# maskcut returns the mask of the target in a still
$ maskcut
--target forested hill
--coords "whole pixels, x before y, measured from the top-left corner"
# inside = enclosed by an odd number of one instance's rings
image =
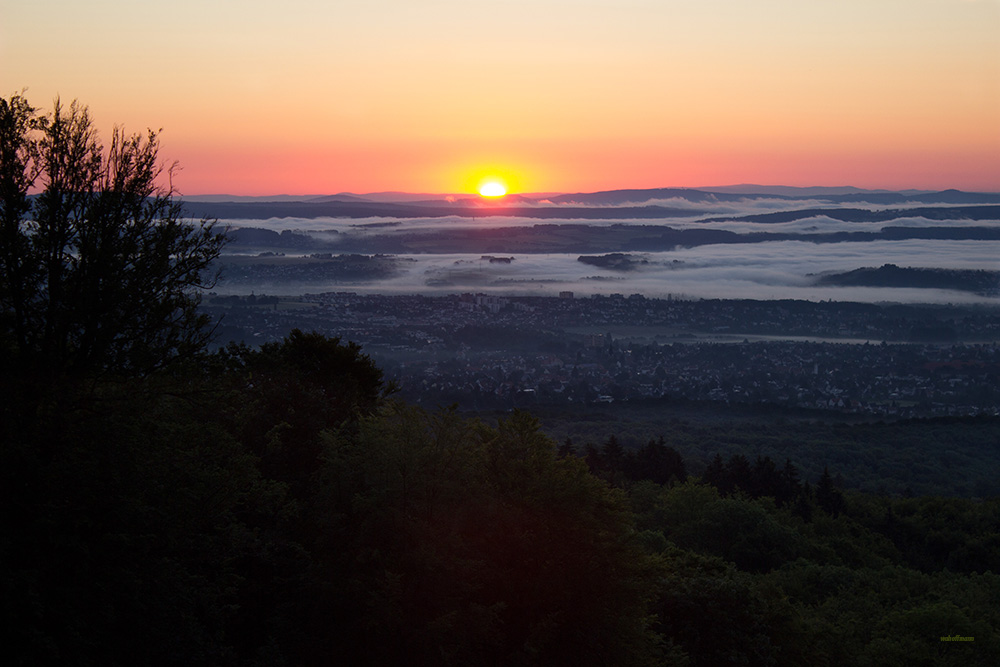
[[[193,218],[244,219],[264,219],[289,217],[310,219],[323,217],[356,218],[382,217],[397,218],[429,218],[455,216],[466,218],[493,217],[497,216],[548,219],[654,219],[698,216],[703,213],[702,209],[653,205],[620,207],[614,209],[580,206],[546,206],[498,205],[477,202],[463,203],[436,202],[398,203],[325,201],[321,202],[185,202],[185,212]]]
[[[817,284],[823,285],[884,287],[903,287],[947,289],[972,292],[983,295],[1000,295],[1000,271],[902,267],[892,264],[886,264],[878,268],[861,268],[847,272],[823,275],[816,278]]]
[[[919,207],[899,209],[833,208],[814,208],[730,217],[720,217],[706,218],[703,222],[728,221],[738,221],[762,223],[784,223],[816,217],[823,217],[846,222],[885,222],[903,218],[921,218],[938,221],[949,220],[971,220],[975,221],[1000,220],[1000,205],[985,205],[971,206],[956,206]]]
[[[958,226],[948,225],[921,227],[886,226],[876,231],[823,231],[821,227],[807,232],[739,232],[709,227],[693,227],[681,228],[658,224],[589,225],[582,223],[542,223],[530,226],[492,226],[485,228],[458,225],[445,230],[413,231],[368,235],[331,231],[309,232],[285,230],[280,233],[251,226],[230,229],[227,233],[234,248],[249,250],[303,250],[345,253],[403,254],[414,253],[566,253],[577,254],[669,251],[677,248],[716,244],[738,244],[789,241],[824,243],[895,241],[910,239],[937,240],[1000,240],[1000,228],[995,225]]]
[[[188,201],[183,204],[186,214],[194,218],[243,219],[300,218],[311,219],[324,217],[345,218],[387,217],[400,219],[446,217],[451,216],[471,218],[496,216],[547,219],[621,220],[638,219],[700,218],[703,222],[738,221],[765,223],[780,223],[820,216],[848,222],[885,222],[901,218],[916,217],[939,221],[952,220],[1000,220],[1000,195],[990,195],[972,202],[942,202],[932,206],[886,209],[875,203],[876,208],[834,206],[819,208],[813,207],[739,216],[718,216],[721,204],[727,208],[749,200],[744,196],[726,196],[680,191],[668,199],[635,197],[613,198],[609,204],[597,197],[556,198],[534,201],[517,198],[496,202],[489,202],[471,198],[452,201],[443,199],[412,202],[389,202],[329,199],[297,201]],[[795,200],[788,200],[788,207],[795,206]],[[863,198],[857,204],[867,203]]]

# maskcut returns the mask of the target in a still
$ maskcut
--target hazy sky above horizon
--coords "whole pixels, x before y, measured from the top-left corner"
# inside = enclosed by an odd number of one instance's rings
[[[0,96],[25,90],[33,105],[47,109],[56,95],[88,104],[105,137],[114,123],[133,131],[162,127],[163,155],[184,167],[174,182],[183,194],[291,194],[382,191],[471,192],[485,174],[505,178],[512,191],[566,191],[752,183],[1000,191],[1000,0],[496,0],[488,3],[463,0],[174,0],[169,3],[126,0],[0,0]]]

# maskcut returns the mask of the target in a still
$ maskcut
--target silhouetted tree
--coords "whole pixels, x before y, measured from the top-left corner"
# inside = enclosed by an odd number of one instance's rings
[[[703,475],[704,481],[721,490],[726,472],[725,465],[723,460],[721,454],[717,453],[707,467]]]
[[[780,489],[780,476],[773,460],[766,456],[762,457],[758,455],[754,463],[750,481],[745,490],[751,497],[756,498],[767,496],[776,498]]]
[[[792,464],[791,460],[786,458],[786,463],[780,475],[780,491],[776,494],[775,498],[779,506],[781,506],[796,499],[801,493],[801,486],[799,482],[799,478],[798,469]]]
[[[194,402],[162,385],[194,386],[199,380],[182,377],[182,363],[169,374],[155,372],[202,351],[209,337],[206,316],[198,312],[198,288],[212,283],[211,262],[219,255],[225,238],[208,222],[187,223],[159,162],[157,133],[129,136],[115,129],[109,147],[102,146],[86,108],[74,103],[67,109],[57,101],[50,115],[40,115],[20,93],[0,101],[0,507],[2,613],[0,623],[14,639],[13,665],[72,661],[90,664],[221,664],[229,650],[216,640],[232,600],[232,563],[241,541],[229,539],[242,529],[233,517],[257,481],[253,459],[199,407],[210,401]]]
[[[724,495],[734,492],[737,488],[749,494],[753,485],[753,475],[751,466],[749,460],[742,454],[733,454],[727,463],[724,487],[720,488],[720,492]]]
[[[624,457],[624,448],[618,441],[615,435],[611,434],[602,447],[601,453],[605,461],[607,468],[614,471],[620,470]]]
[[[664,439],[661,435],[658,440],[651,440],[637,451],[630,459],[630,477],[634,480],[650,480],[659,484],[667,484],[672,481],[683,483],[687,477],[685,465],[681,456],[675,449],[666,445]]]
[[[172,360],[201,350],[208,339],[207,316],[198,312],[198,289],[213,283],[210,265],[220,252],[225,238],[206,220],[194,225],[185,220],[158,157],[159,143],[157,132],[131,136],[116,128],[107,149],[102,146],[86,107],[73,103],[67,110],[57,99],[51,114],[40,115],[18,94],[0,102],[0,337],[5,365],[43,377],[54,373],[80,375],[106,372],[142,375],[163,366]]]
[[[827,467],[823,467],[825,468],[816,488],[816,499],[817,503],[821,509],[835,517],[844,509],[844,499],[842,494],[835,486],[832,478]]]

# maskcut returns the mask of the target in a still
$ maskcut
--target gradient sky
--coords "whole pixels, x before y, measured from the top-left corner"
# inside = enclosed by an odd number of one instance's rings
[[[183,194],[297,194],[351,191],[472,192],[484,175],[499,174],[514,192],[566,191],[749,183],[1000,191],[1000,0],[350,0],[87,0],[0,0],[0,96],[26,89],[32,104],[48,109],[56,95],[88,104],[105,137],[114,123],[133,131],[162,127],[162,155],[183,165],[175,183]]]

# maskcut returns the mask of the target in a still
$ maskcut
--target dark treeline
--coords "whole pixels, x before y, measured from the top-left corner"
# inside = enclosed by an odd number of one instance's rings
[[[798,467],[788,458],[781,466],[768,456],[758,456],[752,461],[742,454],[733,454],[726,460],[717,453],[695,483],[712,487],[719,497],[747,501],[762,501],[764,505],[807,524],[821,514],[837,519],[841,514],[864,525],[866,529],[892,543],[898,550],[899,563],[926,572],[945,570],[968,573],[995,570],[996,547],[1000,545],[1000,537],[997,533],[1000,506],[994,501],[932,497],[891,497],[845,490],[846,480],[826,467],[812,483],[804,478]],[[612,485],[628,491],[652,483],[669,489],[688,481],[687,467],[680,453],[665,443],[662,437],[635,449],[625,448],[613,434],[599,446],[591,443],[578,450],[569,439],[558,448],[559,456],[576,456],[583,459],[592,473]],[[947,522],[940,521],[941,516],[949,517]]]
[[[791,414],[778,410],[767,412],[766,407],[718,406],[670,401],[654,401],[613,410],[607,407],[559,411],[539,409],[536,413],[553,439],[581,444],[578,455],[585,456],[589,448],[613,435],[627,452],[640,448],[654,433],[682,456],[688,473],[704,476],[717,466],[717,457],[727,461],[736,456],[753,462],[757,460],[773,461],[780,470],[788,459],[794,462],[801,479],[817,482],[826,466],[840,476],[844,489],[897,497],[921,495],[985,499],[999,495],[997,473],[1000,468],[1000,450],[996,445],[1000,431],[1000,420],[995,417],[951,417],[869,422],[820,421],[826,414]],[[743,492],[750,491],[744,481]]]
[[[1000,647],[1000,575],[1000,504],[996,499],[894,498],[845,490],[834,469],[807,481],[793,462],[720,455],[696,478],[668,442],[657,439],[631,450],[611,438],[599,445],[556,445],[525,412],[488,424],[447,410],[428,414],[387,397],[380,371],[357,347],[295,331],[285,341],[254,349],[234,346],[145,379],[63,380],[40,400],[13,400],[3,411],[3,617],[12,664],[88,664],[615,665],[991,664]],[[974,637],[972,642],[941,642],[944,636]]]

